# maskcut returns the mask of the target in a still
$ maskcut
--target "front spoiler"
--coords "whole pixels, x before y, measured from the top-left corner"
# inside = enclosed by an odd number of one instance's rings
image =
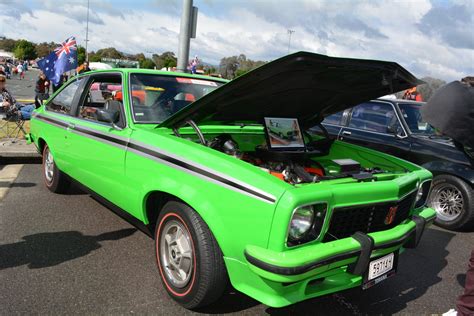
[[[433,222],[436,216],[434,210],[426,208],[417,215],[413,215],[412,219],[389,230],[367,234],[358,232],[351,237],[342,239],[327,243],[321,243],[300,247],[282,252],[277,252],[249,245],[245,250],[245,256],[251,270],[263,278],[278,282],[296,282],[322,273],[334,268],[347,265],[347,272],[354,275],[362,275],[367,269],[371,258],[399,249],[402,245],[406,248],[416,248],[426,227]]]

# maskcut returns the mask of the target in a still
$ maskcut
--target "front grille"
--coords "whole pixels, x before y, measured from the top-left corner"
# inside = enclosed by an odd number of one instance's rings
[[[399,201],[381,203],[358,206],[343,207],[334,209],[332,215],[329,228],[323,240],[325,242],[348,237],[357,232],[370,233],[389,229],[395,227],[403,221],[408,218],[412,206],[416,195],[415,191]],[[398,206],[393,220],[390,224],[386,224],[386,219],[392,207]]]

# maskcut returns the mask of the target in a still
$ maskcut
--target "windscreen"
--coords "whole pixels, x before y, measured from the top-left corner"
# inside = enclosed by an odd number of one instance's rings
[[[130,99],[132,102],[132,110],[135,122],[142,123],[154,123],[158,124],[188,105],[193,102],[222,85],[223,83],[210,80],[158,75],[148,74],[131,74],[131,82]]]
[[[424,120],[420,112],[422,105],[420,104],[403,103],[399,103],[399,107],[404,119],[408,126],[411,132],[415,134],[421,134],[430,135],[435,134],[435,129]]]

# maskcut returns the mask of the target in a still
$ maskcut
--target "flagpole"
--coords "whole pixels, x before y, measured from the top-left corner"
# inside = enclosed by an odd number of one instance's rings
[[[87,12],[86,29],[85,49],[86,55],[86,61],[88,61],[88,38],[89,20],[89,14],[90,0],[87,0]]]

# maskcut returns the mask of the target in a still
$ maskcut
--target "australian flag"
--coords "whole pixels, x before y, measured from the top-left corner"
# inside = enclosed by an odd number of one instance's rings
[[[37,62],[39,68],[44,72],[46,76],[54,85],[58,85],[61,80],[61,75],[67,71],[77,68],[77,50],[76,41],[74,37],[70,37],[65,41],[57,48],[47,56]]]

